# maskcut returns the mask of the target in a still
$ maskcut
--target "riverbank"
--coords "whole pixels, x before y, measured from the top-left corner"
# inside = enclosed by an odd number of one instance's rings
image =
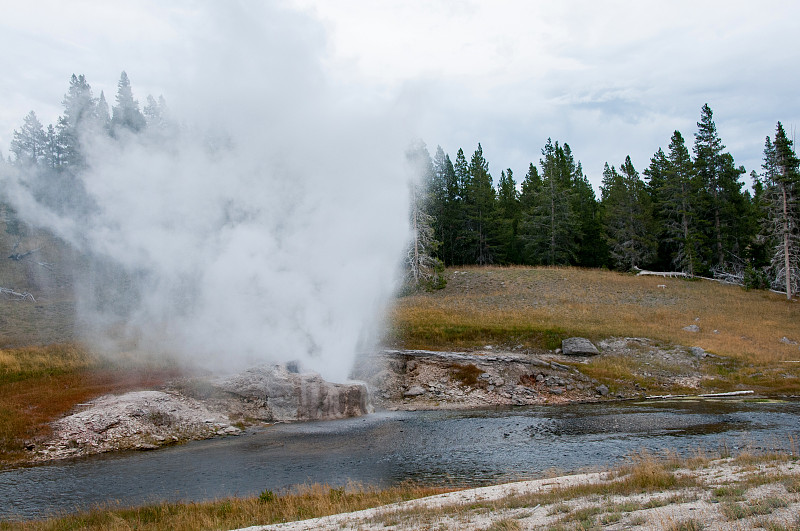
[[[601,526],[605,529],[677,530],[714,529],[797,529],[800,525],[800,468],[796,460],[784,455],[760,456],[744,455],[734,458],[710,460],[704,457],[685,460],[639,455],[633,456],[631,465],[605,472],[579,474],[458,491],[349,513],[344,513],[294,522],[248,527],[245,531],[297,531],[353,529],[389,529],[396,530],[439,529],[478,530],[567,529],[589,529]]]
[[[123,450],[150,450],[194,440],[240,435],[248,427],[306,420],[326,420],[364,415],[370,411],[460,410],[595,402],[619,399],[644,399],[650,394],[684,393],[698,395],[715,386],[708,374],[729,362],[695,347],[665,346],[645,338],[610,338],[593,344],[583,341],[597,355],[568,355],[561,351],[524,350],[504,351],[490,347],[466,352],[445,352],[389,349],[361,357],[353,375],[365,384],[330,384],[314,373],[277,365],[267,365],[227,377],[198,376],[175,378],[154,389],[106,395],[77,405],[74,412],[52,423],[52,435],[26,444],[26,462],[39,463]],[[591,376],[592,369],[603,365],[608,359],[623,360],[631,375],[627,378],[600,380]]]

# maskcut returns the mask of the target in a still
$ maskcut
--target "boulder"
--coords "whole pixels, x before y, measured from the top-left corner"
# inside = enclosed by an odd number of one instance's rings
[[[695,333],[700,332],[700,327],[697,325],[692,324],[694,325],[690,325],[683,328],[684,331]]]
[[[364,415],[370,411],[367,386],[361,383],[340,384],[328,382],[315,372],[294,372],[282,365],[266,365],[253,368],[233,376],[215,382],[217,387],[244,400],[262,401],[270,411],[272,421],[313,420],[336,419]],[[299,369],[293,365],[292,370]]]
[[[425,390],[422,387],[418,386],[413,386],[403,393],[404,398],[405,397],[414,397],[419,396],[425,394]]]
[[[607,386],[602,384],[595,388],[596,393],[602,396],[606,396],[609,394],[609,390]]]
[[[583,356],[599,355],[599,351],[592,342],[585,338],[577,337],[573,337],[571,338],[567,338],[562,341],[562,351],[564,355]]]
[[[689,348],[689,352],[694,356],[700,359],[704,358],[708,355],[707,354],[703,348],[701,347],[694,346]]]

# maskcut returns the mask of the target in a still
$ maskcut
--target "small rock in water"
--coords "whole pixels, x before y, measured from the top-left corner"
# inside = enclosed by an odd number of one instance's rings
[[[684,331],[691,332],[695,333],[700,332],[700,327],[697,325],[692,324],[694,325],[690,325],[683,328]]]

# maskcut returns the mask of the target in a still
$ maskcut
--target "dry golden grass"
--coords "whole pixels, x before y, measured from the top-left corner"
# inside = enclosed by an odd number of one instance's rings
[[[98,362],[97,358],[93,356],[82,345],[68,343],[43,346],[31,346],[0,350],[0,382],[24,379],[33,375],[49,374],[79,370],[95,366]]]
[[[763,291],[746,291],[739,287],[708,281],[691,281],[575,268],[469,267],[448,270],[448,286],[439,292],[414,294],[399,299],[391,313],[389,340],[398,346],[409,348],[434,348],[445,349],[478,347],[488,343],[504,346],[522,345],[531,348],[557,348],[562,338],[577,335],[598,339],[614,336],[646,337],[666,343],[699,346],[712,353],[731,358],[735,366],[717,368],[725,386],[765,386],[778,392],[792,393],[800,390],[799,365],[785,362],[800,360],[799,345],[780,342],[783,337],[800,342],[800,303],[786,301],[784,296]],[[700,332],[689,332],[682,329],[693,324],[700,326]],[[625,367],[609,367],[603,370],[613,373]]]
[[[783,336],[800,341],[800,305],[779,295],[763,291],[746,291],[739,287],[708,281],[697,281],[632,275],[608,271],[571,268],[471,267],[448,271],[448,286],[439,292],[414,294],[398,300],[393,312],[394,340],[409,347],[440,345],[480,345],[483,340],[520,341],[534,347],[547,347],[546,340],[570,334],[579,334],[597,339],[612,336],[639,336],[675,343],[697,345],[717,354],[761,361],[800,360],[799,346],[780,343]],[[683,326],[699,324],[701,333],[684,332]]]
[[[297,487],[290,491],[277,495],[265,490],[260,497],[246,498],[236,498],[200,503],[166,503],[135,508],[112,508],[98,509],[90,512],[42,521],[14,522],[0,523],[0,529],[29,530],[58,530],[71,529],[94,530],[159,530],[192,531],[198,529],[226,529],[299,520],[358,510],[447,492],[448,489],[413,486],[406,486],[384,489],[366,488],[354,485],[343,488],[331,488],[327,486],[312,485]]]

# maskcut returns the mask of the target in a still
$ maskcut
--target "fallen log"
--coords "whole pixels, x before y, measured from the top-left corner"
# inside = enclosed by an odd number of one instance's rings
[[[715,393],[708,393],[696,395],[674,395],[670,394],[666,395],[653,395],[644,397],[649,400],[668,399],[685,399],[708,398],[716,398],[749,395],[754,394],[754,390],[742,390],[738,391]]]
[[[639,270],[637,273],[637,276],[652,276],[671,277],[686,278],[690,276],[687,273],[681,272],[659,272],[643,270]]]
[[[14,290],[7,288],[0,287],[0,294],[11,297],[15,300],[29,300],[32,302],[36,302],[36,301],[33,295],[27,291],[23,292],[18,292]]]

